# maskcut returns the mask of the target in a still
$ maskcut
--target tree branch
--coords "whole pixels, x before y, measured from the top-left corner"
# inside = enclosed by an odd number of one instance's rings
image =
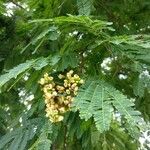
[[[18,7],[25,10],[21,5],[16,2],[12,0],[9,2],[11,2]]]

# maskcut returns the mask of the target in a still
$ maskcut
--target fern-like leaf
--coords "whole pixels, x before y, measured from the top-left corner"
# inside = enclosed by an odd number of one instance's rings
[[[38,150],[36,149],[43,150],[49,150],[52,142],[51,141],[48,137],[50,133],[51,135],[52,131],[52,125],[48,120],[46,123],[45,121],[45,125],[44,123],[42,130],[41,128],[41,132],[38,139],[37,140],[30,148],[29,150]]]
[[[31,61],[26,61],[26,62],[19,65],[8,71],[9,72],[5,74],[0,76],[0,87],[2,87],[5,83],[9,81],[10,79],[15,78],[20,74],[25,71],[32,66],[35,61],[36,60],[29,60]]]
[[[79,15],[90,15],[93,5],[93,1],[91,0],[77,0],[77,3]]]
[[[30,60],[28,60],[24,63],[20,64],[17,66],[9,70],[8,69],[8,73],[6,73],[0,76],[0,88],[6,83],[10,80],[14,78],[17,78],[18,76],[19,75],[27,70],[31,68],[34,68],[35,70],[39,70],[43,68],[44,67],[49,64],[51,65],[55,65],[59,60],[58,58],[54,57],[50,59],[49,57],[45,58],[43,57],[41,57],[36,59]]]
[[[125,117],[128,123],[131,123],[131,126],[136,126],[136,123],[139,121],[140,117],[139,118],[140,113],[139,112],[134,110],[133,105],[134,107],[134,103],[120,92],[106,82],[98,80],[88,80],[85,84],[80,90],[73,104],[73,108],[75,108],[75,110],[79,110],[80,116],[82,119],[86,119],[86,120],[93,116],[94,120],[95,120],[96,126],[100,132],[103,132],[109,130],[110,124],[112,120],[113,108],[117,109],[117,110],[121,115]]]
[[[124,36],[112,37],[110,40],[111,43],[115,44],[115,46],[112,45],[112,49],[115,51],[120,52],[127,57],[134,60],[142,62],[145,61],[143,62],[149,63],[150,61],[150,43],[149,45],[150,41],[150,36],[146,35],[140,36],[141,35],[136,35],[134,36]]]

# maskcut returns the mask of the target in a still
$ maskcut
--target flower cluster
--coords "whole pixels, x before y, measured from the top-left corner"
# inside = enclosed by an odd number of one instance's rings
[[[73,97],[77,95],[78,87],[84,82],[77,74],[73,74],[73,70],[71,70],[65,75],[59,74],[58,77],[60,81],[61,84],[56,84],[54,81],[53,77],[50,76],[46,73],[43,78],[41,78],[39,82],[42,86],[42,89],[44,93],[45,102],[46,106],[46,116],[49,117],[50,121],[53,122],[58,122],[63,120],[63,114],[69,110],[71,106],[72,100],[73,102]]]

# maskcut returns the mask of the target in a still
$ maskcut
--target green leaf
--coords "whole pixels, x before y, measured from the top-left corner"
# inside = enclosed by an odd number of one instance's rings
[[[38,41],[42,39],[47,35],[48,37],[48,39],[52,40],[52,41],[57,39],[59,36],[58,32],[57,31],[57,27],[53,26],[50,26],[50,27],[41,32],[37,37],[33,38],[31,42],[25,47],[22,49],[21,53],[22,53],[31,45],[35,45]],[[41,42],[39,46],[42,44]],[[36,49],[35,51],[32,53],[35,53]],[[39,47],[35,48],[38,49],[38,48]],[[49,37],[48,35],[49,33]]]
[[[79,62],[79,60],[76,53],[72,52],[68,53],[65,53],[61,56],[57,66],[57,70],[59,71],[63,71],[69,67],[73,68],[77,67],[77,66]]]
[[[12,131],[9,133],[8,133],[1,138],[0,141],[0,149],[1,149],[8,143],[12,140],[17,136],[22,135],[22,128],[17,128],[16,130]],[[19,140],[15,139],[15,142],[20,143],[19,141],[20,139],[21,137],[17,137],[20,138],[18,139]]]
[[[146,35],[135,35],[133,36],[116,36],[109,39],[111,44],[112,43],[116,45],[114,46],[112,45],[113,52],[114,51],[118,52],[116,53],[121,53],[121,55],[124,55],[132,60],[137,61],[143,62],[150,63],[150,43],[149,45],[150,41],[150,36]]]
[[[49,139],[45,139],[40,141],[39,141],[38,145],[36,149],[39,150],[50,150],[51,145],[51,141]]]
[[[24,134],[23,135],[21,143],[20,142],[18,150],[24,150],[27,144],[29,138],[30,130],[26,130]]]
[[[150,36],[148,35],[131,35],[127,36],[126,35],[122,36],[116,36],[111,38],[111,42],[118,45],[124,43],[135,46],[139,46],[145,48],[150,48]]]
[[[57,63],[58,59],[56,61],[56,57],[50,59],[49,57],[45,58],[43,57],[38,58],[33,60],[28,60],[24,63],[20,64],[12,69],[8,70],[8,73],[4,74],[0,76],[0,88],[6,83],[10,80],[14,78],[17,78],[18,75],[26,71],[31,68],[34,68],[36,70],[40,70],[47,65],[50,64],[54,65],[54,63]],[[50,63],[51,62],[53,63]]]
[[[16,136],[15,137],[15,138],[11,144],[10,145],[8,149],[9,150],[20,150],[18,149],[22,139],[23,135],[23,133],[21,133]]]
[[[39,57],[33,65],[33,68],[36,70],[40,70],[48,64],[49,62],[48,58],[41,57],[40,59]]]
[[[49,120],[45,122],[45,125],[44,123],[42,130],[41,128],[41,132],[38,139],[37,140],[30,148],[29,150],[35,150],[33,149],[40,150],[49,150],[51,146],[51,142],[52,143],[50,139],[48,137],[52,132],[52,126]]]
[[[37,41],[41,39],[45,36],[50,32],[52,33],[58,29],[56,28],[58,27],[52,26],[46,29],[35,38],[32,42],[32,44],[35,44]]]
[[[144,96],[145,86],[143,82],[142,83],[143,80],[138,78],[138,79],[135,80],[133,86],[133,90],[135,95],[141,97],[143,97]]]
[[[91,12],[93,7],[93,1],[91,0],[77,0],[77,3],[79,15],[90,15]]]
[[[133,109],[134,103],[120,92],[110,85],[102,80],[94,80],[89,79],[85,84],[79,91],[79,92],[73,104],[73,108],[76,110],[79,110],[80,116],[81,118],[86,120],[93,116],[94,119],[96,124],[97,129],[101,132],[103,132],[109,130],[112,119],[113,107],[115,107],[119,113],[127,119],[127,122],[130,122],[132,126],[136,126],[139,121],[140,117],[138,116],[141,114]]]
[[[67,30],[68,32],[72,32],[72,30],[77,29],[75,30],[80,31],[84,33],[88,33],[87,32],[91,34],[98,35],[102,34],[104,36],[108,36],[105,32],[105,35],[102,30],[104,29],[109,30],[111,30],[112,32],[113,28],[109,26],[112,25],[112,22],[108,22],[99,20],[94,20],[87,16],[78,16],[68,15],[70,16],[66,16],[56,17],[52,19],[42,19],[32,20],[31,23],[37,23],[48,22],[48,23],[53,25],[53,24],[59,27],[59,29],[63,31],[63,30]]]
[[[35,62],[35,60],[29,60],[24,63],[20,64],[12,69],[9,70],[8,73],[5,74],[0,76],[0,88],[7,82],[11,79],[13,78],[17,78],[17,76],[31,67]]]

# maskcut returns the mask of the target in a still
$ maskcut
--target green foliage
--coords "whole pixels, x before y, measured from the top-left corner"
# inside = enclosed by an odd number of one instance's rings
[[[146,123],[148,124],[150,119],[150,106],[149,102],[150,92],[150,25],[150,4],[149,0],[139,0],[135,1],[131,0],[122,1],[116,0],[109,1],[103,0],[62,0],[45,0],[41,1],[35,0],[21,0],[19,1],[0,1],[0,8],[0,87],[0,149],[19,150],[47,150],[51,149],[66,150],[100,150],[135,150],[140,148],[139,138],[142,132],[148,130]],[[43,95],[40,89],[38,82],[44,73],[51,74],[54,78],[61,73],[64,74],[70,70],[74,70],[85,82],[74,99],[71,110],[65,114],[64,120],[58,123],[51,123],[45,116],[45,105]],[[10,3],[13,8],[8,8]]]
[[[93,1],[91,0],[77,0],[77,4],[79,13],[79,15],[90,15],[91,13],[91,12],[93,5]]]
[[[73,106],[75,107],[75,109],[79,110],[80,116],[83,119],[87,120],[91,117],[93,116],[96,126],[101,133],[105,131],[109,130],[111,121],[113,120],[113,113],[114,109],[122,115],[133,128],[132,131],[134,132],[136,127],[135,127],[140,120],[140,116],[139,118],[140,113],[132,108],[133,105],[134,107],[134,103],[120,92],[118,91],[110,85],[104,82],[105,81],[95,80],[88,80],[86,84],[83,86],[78,95],[75,99]]]
[[[34,119],[30,120],[29,119],[23,127],[18,127],[20,128],[15,129],[9,133],[8,133],[1,138],[0,143],[0,149],[5,148],[16,150],[22,150],[26,148],[27,142],[33,138],[35,134],[35,127],[38,127],[38,123],[39,124],[41,120],[40,118]],[[11,144],[8,142],[12,141]]]
[[[31,150],[37,149],[42,150],[49,150],[49,149],[51,145],[51,141],[52,140],[48,139],[48,135],[52,133],[52,124],[51,126],[50,122],[46,122],[43,126],[41,130],[41,132],[38,139],[37,140],[30,149]]]
[[[9,72],[5,74],[0,77],[0,87],[1,87],[11,79],[13,78],[17,78],[18,75],[26,71],[26,70],[31,68],[32,67],[36,69],[37,70],[43,68],[46,64],[47,66],[47,60],[44,58],[40,59],[32,60],[29,60],[24,63],[20,64],[12,69],[8,71]]]

